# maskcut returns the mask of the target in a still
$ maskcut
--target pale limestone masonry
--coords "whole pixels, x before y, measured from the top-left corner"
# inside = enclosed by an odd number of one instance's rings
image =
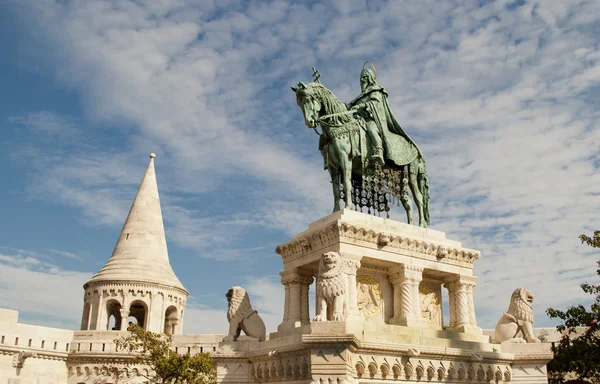
[[[80,331],[71,331],[17,324],[17,311],[0,310],[0,332],[2,339],[0,343],[0,384],[6,383],[17,384],[41,383],[64,384],[125,382],[134,384],[148,381],[143,376],[149,368],[127,366],[128,354],[116,351],[114,340],[126,334],[125,330],[130,321],[136,322],[145,329],[155,332],[173,334],[173,348],[179,353],[215,352],[219,341],[225,335],[182,335],[184,314],[188,293],[174,273],[169,261],[154,164],[155,155],[151,154],[149,164],[111,257],[102,269],[84,285],[84,296]]]
[[[0,309],[0,384],[34,384],[123,383],[134,384],[148,381],[142,376],[148,368],[143,366],[133,367],[125,365],[128,358],[126,353],[116,352],[114,340],[127,334],[126,332],[114,331],[74,331],[22,324],[18,323],[18,311]],[[224,335],[174,335],[173,348],[180,354],[206,352],[213,353]]]
[[[283,259],[282,283],[285,288],[284,317],[276,332],[263,342],[252,341],[220,343],[217,353],[219,383],[295,383],[318,384],[326,383],[437,382],[478,382],[547,383],[546,364],[552,357],[549,344],[493,344],[478,326],[475,311],[476,279],[473,275],[473,264],[481,256],[478,251],[464,248],[460,242],[447,239],[443,232],[425,229],[353,211],[341,210],[309,225],[308,229],[275,249]],[[318,314],[324,304],[319,304],[325,294],[329,312],[312,323],[308,321],[309,286],[314,282]],[[450,315],[449,324],[442,323],[442,305],[448,305]],[[332,321],[332,308],[341,312],[340,321]],[[442,303],[442,289],[448,290],[448,303]],[[333,297],[343,300],[343,305],[334,305]],[[324,288],[319,284],[322,279],[326,280]]]
[[[155,155],[151,154],[149,164],[111,257],[101,270],[84,285],[84,307],[80,330],[126,330],[130,317],[147,330],[181,335],[185,305],[188,293],[174,273],[169,262],[168,254],[154,164]],[[113,316],[113,325],[108,326]]]
[[[0,309],[0,384],[37,383],[60,384],[67,383],[68,377],[66,365],[74,331],[22,324],[18,324],[18,312],[6,309]]]
[[[115,350],[114,340],[124,335],[130,319],[149,330],[174,334],[173,348],[179,353],[211,352],[216,359],[218,383],[325,384],[403,382],[474,383],[546,383],[546,364],[552,357],[549,342],[559,338],[550,329],[538,344],[494,344],[491,339],[494,330],[483,331],[478,327],[474,305],[477,294],[473,265],[481,253],[463,247],[460,242],[448,239],[443,232],[417,227],[348,210],[339,211],[310,224],[308,229],[276,248],[283,261],[281,280],[285,293],[283,322],[263,341],[242,336],[235,342],[223,342],[224,335],[182,335],[182,329],[188,292],[176,277],[169,262],[154,166],[154,154],[151,160],[111,257],[101,271],[84,285],[81,330],[73,331],[19,324],[16,311],[0,309],[0,383],[19,384],[144,383],[148,367],[127,365],[128,354]],[[325,298],[327,311],[337,308],[339,321],[332,321],[334,313],[326,313],[316,322],[309,318],[309,286],[324,288],[315,290],[317,306]],[[442,306],[448,306],[450,314],[449,324],[443,323]],[[329,254],[335,265],[323,266],[323,254]],[[445,288],[449,302],[443,303],[442,292]]]

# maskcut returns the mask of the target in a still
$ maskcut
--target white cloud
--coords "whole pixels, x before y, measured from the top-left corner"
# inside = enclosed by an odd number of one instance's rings
[[[21,313],[21,317],[34,318],[44,325],[73,329],[78,329],[81,319],[83,297],[82,292],[82,285],[92,277],[92,273],[65,270],[52,263],[44,261],[50,257],[26,250],[12,249],[3,247],[0,256],[0,273],[3,277],[0,286],[0,303],[6,308],[17,310]]]
[[[346,101],[358,92],[358,71],[365,58],[377,64],[378,78],[390,94],[390,101],[403,126],[419,143],[427,157],[432,193],[432,226],[484,253],[475,270],[480,276],[476,292],[482,325],[492,328],[515,287],[525,286],[536,293],[536,314],[540,326],[547,323],[543,310],[550,305],[563,305],[584,298],[577,283],[593,276],[595,258],[577,241],[577,234],[593,230],[599,196],[594,187],[600,182],[597,170],[600,131],[595,129],[600,113],[595,106],[600,78],[600,55],[596,41],[600,3],[583,1],[531,2],[511,10],[507,1],[469,4],[427,1],[408,4],[400,2],[304,5],[281,2],[248,6],[220,4],[191,4],[185,1],[149,5],[123,1],[118,7],[106,2],[56,2],[48,0],[35,3],[27,14],[48,41],[60,80],[82,93],[90,119],[135,127],[126,141],[133,154],[125,156],[106,150],[77,152],[45,166],[38,192],[79,208],[93,223],[120,226],[132,198],[131,193],[141,176],[138,158],[152,147],[159,148],[157,164],[167,225],[173,226],[171,241],[194,249],[218,248],[235,257],[235,247],[227,246],[230,238],[242,238],[250,225],[293,233],[303,230],[309,222],[330,212],[330,187],[316,148],[316,137],[302,126],[300,113],[287,86],[299,80],[309,80],[311,66],[318,64],[323,82]],[[212,197],[230,189],[233,193],[221,207],[231,208],[231,201],[237,202],[238,216],[204,215],[189,200],[194,193]],[[22,118],[23,123],[34,125],[35,118]]]
[[[28,127],[37,133],[45,133],[51,135],[71,135],[75,133],[75,129],[71,120],[50,111],[38,111],[25,116],[15,116],[9,117],[9,121],[22,124]]]

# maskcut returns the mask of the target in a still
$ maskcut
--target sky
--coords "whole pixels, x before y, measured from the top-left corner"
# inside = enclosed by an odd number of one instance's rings
[[[332,211],[329,175],[323,169],[316,135],[306,127],[289,85],[311,81],[312,65],[321,72],[321,82],[345,102],[358,96],[360,68],[366,59],[376,65],[378,82],[387,90],[392,111],[426,156],[431,194],[431,227],[482,253],[475,265],[475,300],[479,326],[491,329],[508,306],[512,291],[521,286],[534,292],[535,327],[553,326],[544,309],[591,302],[578,286],[583,282],[597,283],[595,269],[598,252],[580,243],[578,235],[598,229],[600,116],[600,3],[596,1],[460,1],[368,1],[101,0],[0,0],[0,147],[4,160],[0,170],[0,307],[19,310],[21,322],[72,329],[79,327],[83,304],[83,284],[109,259],[152,152],[156,153],[156,168],[170,259],[175,273],[190,292],[185,318],[184,333],[227,333],[225,292],[233,285],[244,286],[271,332],[282,320],[283,290],[278,277],[283,265],[274,248]],[[404,211],[393,209],[392,218],[404,222]]]

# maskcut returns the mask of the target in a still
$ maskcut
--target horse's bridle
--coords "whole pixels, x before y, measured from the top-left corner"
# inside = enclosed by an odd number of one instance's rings
[[[347,111],[331,114],[325,115],[318,118],[318,120],[317,120],[319,124],[323,122],[325,120],[329,118],[357,113],[356,112],[355,110],[349,110],[351,111]],[[319,133],[316,128],[312,128],[315,132],[315,133],[320,136],[323,135]]]
[[[351,110],[349,111],[342,112],[326,115],[319,117],[319,122],[327,118],[335,117],[349,114],[353,114],[357,112],[355,110]]]

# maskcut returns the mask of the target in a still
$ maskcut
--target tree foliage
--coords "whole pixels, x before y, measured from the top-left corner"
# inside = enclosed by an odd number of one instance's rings
[[[580,285],[584,292],[594,296],[594,301],[589,310],[582,305],[573,306],[564,311],[548,308],[547,313],[550,317],[560,319],[562,323],[556,329],[563,334],[562,338],[553,346],[554,358],[548,365],[549,378],[551,383],[563,383],[568,375],[574,375],[578,378],[594,383],[600,383],[600,285],[594,285],[585,283]],[[580,241],[594,248],[600,248],[600,231],[595,231],[593,237],[580,234]],[[584,331],[577,332],[576,327],[589,327]],[[597,273],[600,277],[600,261],[598,261]]]
[[[172,348],[172,339],[171,335],[158,334],[145,330],[134,324],[127,329],[131,333],[114,341],[118,350],[128,351],[133,357],[130,362],[131,365],[144,365],[150,367],[150,374],[146,377],[151,383],[172,384],[212,384],[216,383],[216,369],[212,358],[209,353],[188,354],[178,354]]]

